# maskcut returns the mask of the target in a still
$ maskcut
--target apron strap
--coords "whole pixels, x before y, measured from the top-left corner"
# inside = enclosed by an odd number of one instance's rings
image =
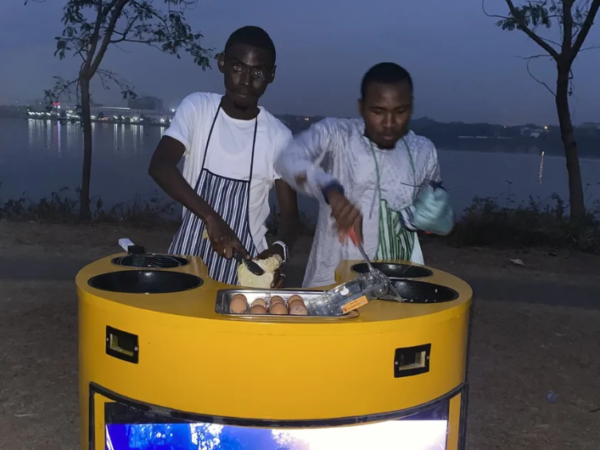
[[[203,158],[199,173],[199,174],[195,189],[197,192],[198,188],[198,185],[203,168],[204,169],[208,153],[209,147],[210,142],[215,125],[220,111],[222,107],[220,103],[211,124],[211,125],[205,146]],[[258,120],[258,114],[255,120],[255,124],[253,133],[253,137],[251,157],[251,161],[249,175],[249,182],[251,182],[253,171],[256,141],[257,136]]]

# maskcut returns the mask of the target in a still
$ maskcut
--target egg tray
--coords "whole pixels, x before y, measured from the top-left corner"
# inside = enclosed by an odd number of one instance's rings
[[[340,320],[358,317],[359,313],[354,311],[341,315],[321,315],[311,314],[315,309],[310,306],[326,292],[322,291],[294,290],[271,290],[249,289],[229,289],[218,291],[216,301],[215,312],[221,315],[244,319],[255,319],[281,321],[290,321]],[[239,314],[231,313],[229,307],[231,299],[237,294],[241,294],[245,296],[249,306],[255,300],[260,298],[265,300],[268,307],[270,304],[270,299],[275,296],[281,297],[287,305],[287,301],[291,296],[296,295],[301,296],[308,311],[309,315],[289,315],[251,314],[247,311]]]

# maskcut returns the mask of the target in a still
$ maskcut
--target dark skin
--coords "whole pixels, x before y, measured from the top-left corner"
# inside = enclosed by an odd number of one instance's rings
[[[365,135],[381,150],[394,150],[396,143],[407,134],[410,120],[413,110],[413,92],[409,82],[400,82],[394,84],[372,83],[367,87],[364,98],[358,100],[358,108],[365,124]],[[336,221],[343,239],[353,227],[358,239],[362,243],[362,215],[360,210],[338,190],[331,190],[328,195],[328,201],[331,207],[332,215]]]
[[[185,145],[170,137],[164,136],[159,143],[150,163],[149,174],[155,181],[169,196],[189,210],[204,222],[213,250],[228,259],[233,257],[234,250],[239,251],[244,257],[249,258],[248,253],[235,233],[204,199],[200,197],[185,179],[177,167],[185,152]],[[243,120],[254,120],[260,112],[258,101],[269,85],[274,81],[276,68],[271,54],[266,50],[242,44],[236,43],[218,61],[219,71],[223,73],[226,92],[221,101],[221,107],[224,113],[233,118]],[[278,231],[278,240],[283,241],[291,249],[298,235],[299,217],[296,194],[288,184],[281,180],[276,180],[275,187],[281,215],[281,225]],[[256,259],[265,259],[274,255],[284,256],[282,246],[276,245],[270,247],[259,255]],[[284,278],[278,270],[272,284],[273,289],[284,287]]]

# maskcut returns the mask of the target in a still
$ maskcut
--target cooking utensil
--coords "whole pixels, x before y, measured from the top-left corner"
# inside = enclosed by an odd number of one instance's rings
[[[350,238],[354,244],[359,250],[363,258],[367,264],[369,268],[369,272],[370,270],[372,272],[376,270],[372,265],[369,258],[364,249],[356,234],[355,229],[351,228],[348,233],[348,234]]]
[[[141,267],[145,266],[146,258],[146,252],[145,247],[134,244],[130,239],[126,238],[121,238],[118,242],[121,247],[131,256],[132,260],[132,265],[135,266]]]
[[[240,264],[245,264],[250,272],[257,276],[262,276],[265,272],[257,263],[250,259],[244,258],[242,254],[236,249],[234,249],[233,254],[234,259]]]
[[[113,264],[129,267],[166,269],[180,267],[188,263],[186,259],[171,255],[147,253],[144,247],[133,243],[129,238],[121,238],[118,242],[120,247],[124,249],[129,255],[115,258],[112,260]]]
[[[124,249],[127,253],[132,254],[146,254],[146,251],[144,247],[137,245],[134,244],[130,239],[126,238],[121,238],[118,242],[120,247]]]
[[[404,301],[399,293],[394,286],[391,280],[380,271],[374,268],[371,263],[370,259],[366,253],[362,244],[359,240],[353,227],[348,231],[348,235],[354,244],[358,249],[369,268],[369,271],[372,273],[376,272],[387,279],[389,283],[389,290],[392,294],[392,299],[400,302]]]

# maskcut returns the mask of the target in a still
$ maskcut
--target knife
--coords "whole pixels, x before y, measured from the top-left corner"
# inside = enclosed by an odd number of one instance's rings
[[[255,275],[260,276],[264,275],[265,272],[257,263],[250,259],[244,257],[237,249],[233,249],[233,255],[234,259],[240,264],[245,264],[249,271]]]

